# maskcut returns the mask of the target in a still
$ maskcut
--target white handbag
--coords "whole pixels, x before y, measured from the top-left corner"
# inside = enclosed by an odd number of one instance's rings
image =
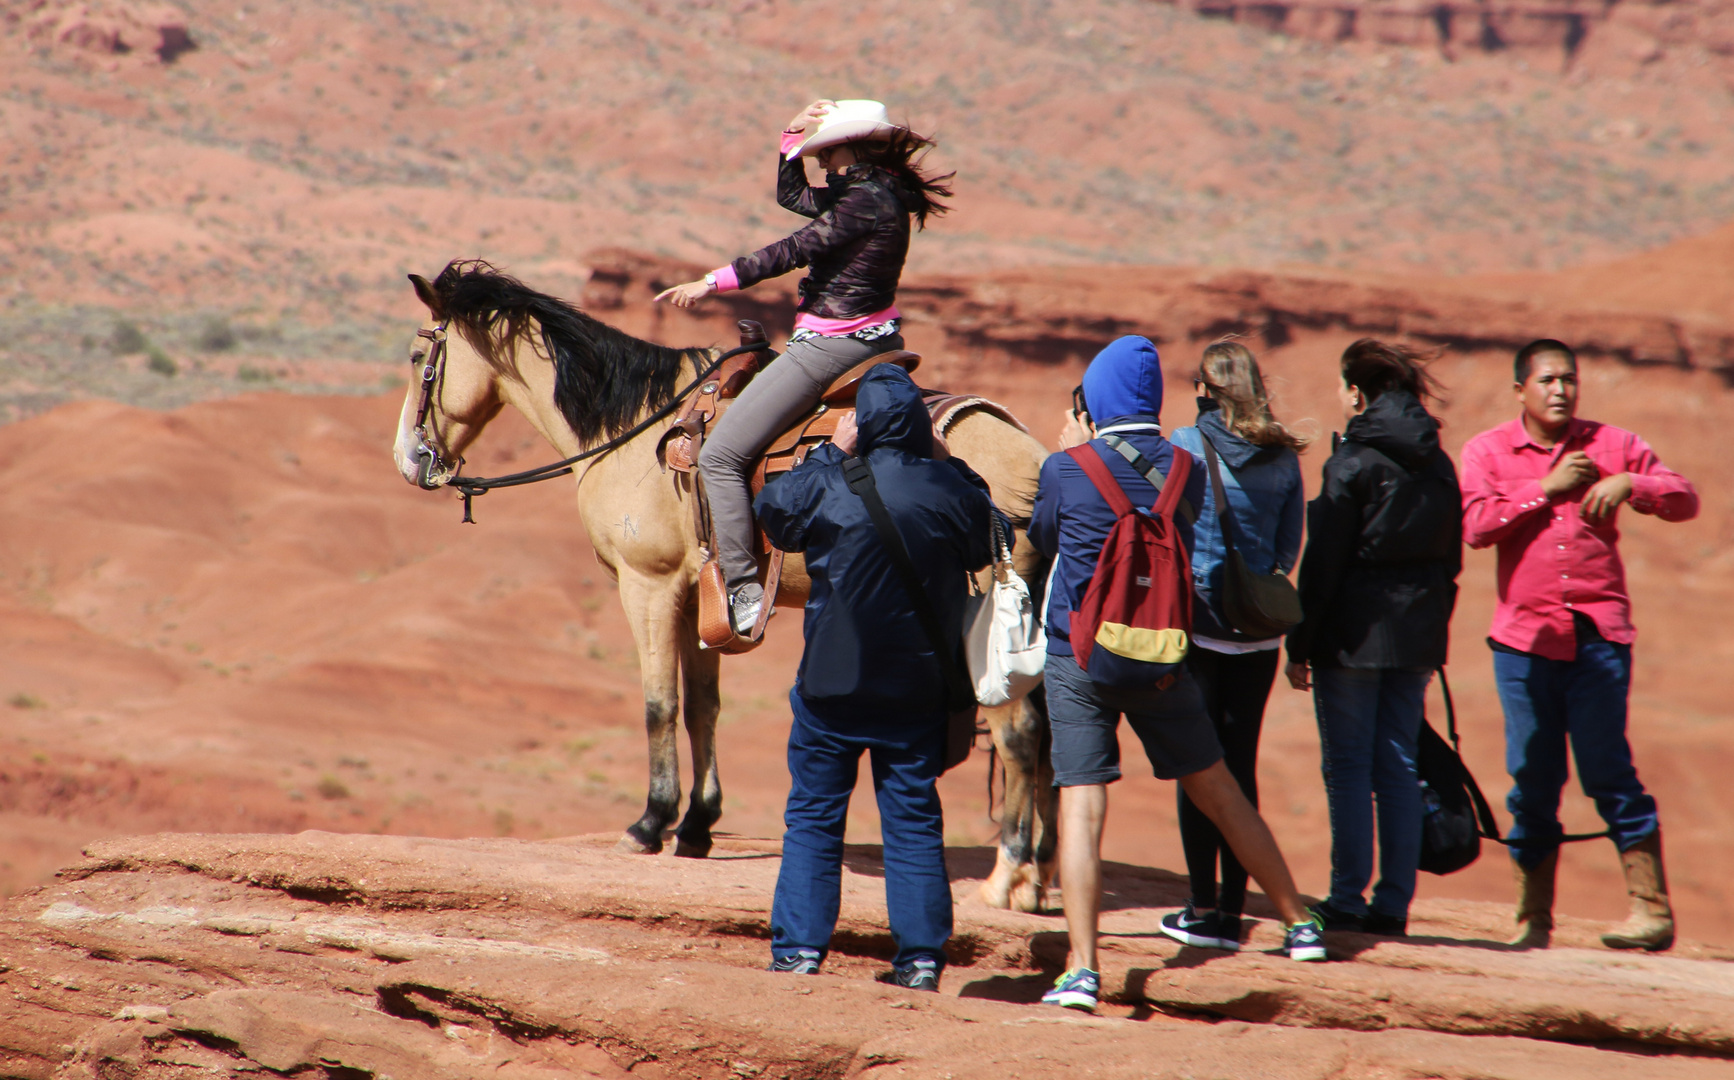
[[[988,592],[971,595],[966,599],[966,655],[978,702],[984,706],[996,706],[1020,699],[1042,682],[1047,646],[1041,620],[1026,584],[1010,565],[1010,552],[996,511],[993,515],[994,562]]]

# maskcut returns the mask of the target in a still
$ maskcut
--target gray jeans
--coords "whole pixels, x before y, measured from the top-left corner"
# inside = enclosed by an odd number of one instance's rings
[[[880,353],[904,348],[900,334],[868,342],[846,337],[819,337],[791,343],[783,354],[754,378],[743,393],[731,404],[701,447],[698,464],[709,502],[716,553],[730,589],[752,580],[759,572],[750,491],[750,473],[762,449],[797,420],[811,411],[829,385],[846,371]]]

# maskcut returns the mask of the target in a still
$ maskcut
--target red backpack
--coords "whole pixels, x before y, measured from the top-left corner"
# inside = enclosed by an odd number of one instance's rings
[[[1191,455],[1176,446],[1166,482],[1152,468],[1147,474],[1161,489],[1152,510],[1136,509],[1097,452],[1087,444],[1066,451],[1101,493],[1118,519],[1105,540],[1093,576],[1079,606],[1070,614],[1070,638],[1077,664],[1097,683],[1117,687],[1167,687],[1188,653],[1192,610],[1190,559],[1173,521],[1191,470]]]

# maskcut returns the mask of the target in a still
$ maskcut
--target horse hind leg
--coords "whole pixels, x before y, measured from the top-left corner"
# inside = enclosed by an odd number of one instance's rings
[[[712,848],[712,828],[721,817],[722,799],[715,745],[715,737],[720,708],[719,680],[720,672],[720,653],[698,649],[696,626],[689,621],[681,629],[681,647],[684,712],[692,758],[693,786],[687,811],[676,833],[675,856],[698,858],[706,857]]]
[[[1000,840],[994,870],[980,888],[981,897],[988,906],[1027,912],[1042,909],[1048,877],[1036,858],[1042,841],[1048,839],[1048,859],[1052,858],[1051,827],[1041,836],[1042,769],[1046,730],[1046,713],[1028,699],[989,712],[988,724],[1005,771],[1005,789]],[[1051,768],[1044,782],[1051,786]]]

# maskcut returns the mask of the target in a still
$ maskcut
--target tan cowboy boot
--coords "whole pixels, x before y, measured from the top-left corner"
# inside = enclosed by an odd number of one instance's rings
[[[1661,836],[1658,830],[1639,843],[1620,853],[1631,907],[1627,921],[1602,933],[1601,940],[1606,947],[1622,949],[1641,948],[1652,951],[1665,950],[1673,944],[1675,933],[1662,856]]]
[[[1526,868],[1514,859],[1512,863],[1518,891],[1516,912],[1517,934],[1509,941],[1512,945],[1527,948],[1548,948],[1554,924],[1552,911],[1554,903],[1558,856],[1557,849],[1549,852],[1541,863],[1533,869]]]

